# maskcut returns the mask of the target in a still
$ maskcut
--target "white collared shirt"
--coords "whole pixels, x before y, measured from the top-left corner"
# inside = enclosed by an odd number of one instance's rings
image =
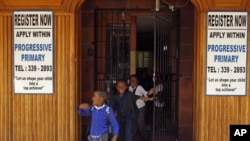
[[[99,110],[105,107],[106,104],[101,105],[103,106],[98,107],[94,105],[94,108],[98,110]]]
[[[135,88],[136,89],[135,94],[136,95],[140,96],[144,96],[147,97],[148,93],[149,92],[145,90],[142,86],[138,85],[134,88],[131,87],[133,86],[129,86],[129,90],[132,94]],[[137,108],[141,108],[145,106],[145,101],[140,99],[137,99],[136,103],[137,107]]]

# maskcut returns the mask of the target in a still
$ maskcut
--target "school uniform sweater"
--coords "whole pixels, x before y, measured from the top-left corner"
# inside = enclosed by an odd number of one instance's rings
[[[110,106],[116,111],[118,115],[118,119],[122,121],[126,120],[127,119],[133,119],[134,117],[134,113],[136,109],[135,105],[135,101],[140,98],[139,97],[139,96],[133,94],[129,92],[126,92],[122,95],[117,94],[113,96],[111,101]]]
[[[109,130],[109,125],[111,125],[112,129],[112,134],[114,135],[118,135],[119,131],[119,126],[114,114],[113,110],[110,107],[109,110],[109,115],[106,110],[107,106],[107,105],[104,104],[104,105],[100,107],[92,106],[91,106],[87,109],[86,110],[78,109],[78,113],[83,116],[92,116],[91,123],[90,134],[92,138],[98,138],[102,135],[108,132]]]

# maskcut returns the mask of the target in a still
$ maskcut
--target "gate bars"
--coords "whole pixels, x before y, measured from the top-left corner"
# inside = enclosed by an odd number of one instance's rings
[[[179,80],[179,19],[179,11],[170,11],[169,6],[160,2],[160,10],[155,12],[154,37],[154,72],[153,77],[156,94],[155,93],[156,99],[154,102],[153,131],[153,141],[160,141],[164,140],[169,141],[178,141],[178,114]]]
[[[107,91],[110,97],[115,91],[115,86],[116,80],[123,78],[124,79],[128,79],[130,74],[129,70],[130,66],[130,24],[126,23],[125,18],[126,18],[126,14],[124,9],[96,9],[95,12],[95,89],[101,89]]]
[[[154,38],[154,72],[153,77],[155,90],[159,92],[155,95],[157,98],[153,104],[153,129],[149,129],[153,141],[178,141],[178,110],[179,88],[179,15],[179,11],[170,11],[168,5],[161,3],[160,6],[160,11],[155,11]],[[99,89],[106,90],[110,97],[115,91],[115,84],[117,79],[128,79],[130,74],[130,24],[125,22],[128,16],[127,12],[132,10],[134,13],[141,10],[139,9],[95,9],[95,61],[95,89]]]

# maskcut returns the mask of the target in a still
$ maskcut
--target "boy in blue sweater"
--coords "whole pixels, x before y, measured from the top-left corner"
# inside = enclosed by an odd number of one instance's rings
[[[90,135],[88,136],[88,140],[91,141],[108,141],[109,128],[111,125],[112,131],[113,136],[111,140],[112,141],[117,141],[118,136],[119,132],[119,126],[114,114],[113,110],[108,106],[105,103],[107,96],[106,92],[102,91],[95,91],[93,95],[92,102],[93,100],[93,105],[90,106],[89,104],[85,103],[80,104],[78,108],[78,113],[83,116],[92,116],[90,131]]]

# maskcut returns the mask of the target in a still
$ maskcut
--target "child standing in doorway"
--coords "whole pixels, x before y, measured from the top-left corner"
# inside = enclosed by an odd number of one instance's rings
[[[116,87],[118,94],[113,96],[111,102],[111,106],[117,113],[117,117],[119,124],[120,129],[119,133],[119,140],[122,141],[132,141],[133,137],[132,134],[132,126],[135,119],[135,113],[136,109],[135,102],[137,99],[147,100],[148,98],[140,96],[135,95],[127,91],[127,84],[125,80],[118,80],[116,84]]]
[[[136,105],[138,109],[136,115],[136,117],[137,127],[141,136],[142,136],[144,141],[148,141],[148,134],[146,130],[145,119],[145,105],[146,105],[144,100],[141,99],[137,99],[139,100],[136,100]],[[129,81],[130,85],[129,87],[129,91],[135,95],[139,96],[146,97],[146,102],[148,100],[153,101],[154,98],[147,98],[150,95],[154,94],[154,89],[152,88],[148,91],[145,90],[142,86],[138,85],[138,81],[139,82],[137,77],[134,73],[134,75],[131,75]]]
[[[106,98],[107,100],[107,95],[105,91],[95,91],[92,98],[93,104],[91,105],[84,103],[80,104],[78,108],[78,113],[83,116],[92,116],[90,131],[88,138],[89,141],[108,141],[109,129],[110,125],[112,128],[112,133],[113,135],[111,141],[117,141],[118,137],[119,130],[119,126],[113,111],[109,106],[105,104]]]

